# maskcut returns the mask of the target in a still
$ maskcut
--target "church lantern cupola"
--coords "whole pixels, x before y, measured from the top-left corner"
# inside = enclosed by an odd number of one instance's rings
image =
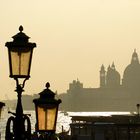
[[[131,64],[139,64],[139,61],[138,56],[136,52],[136,49],[135,49],[133,54],[132,55]]]

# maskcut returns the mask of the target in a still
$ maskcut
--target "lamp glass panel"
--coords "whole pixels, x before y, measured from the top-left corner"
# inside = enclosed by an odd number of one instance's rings
[[[27,76],[29,75],[31,56],[31,52],[33,52],[29,49],[24,50],[22,49],[13,49],[13,50],[11,49],[10,53],[11,67],[12,72],[11,70],[11,76],[15,76],[13,75],[19,76],[17,75],[22,76]]]
[[[46,121],[46,126],[45,126],[47,130],[55,130],[55,126],[56,112],[56,108],[51,108],[47,110],[46,115],[47,119],[46,117],[47,123]]]
[[[41,130],[45,130],[45,113],[44,109],[38,106],[37,108],[38,118],[37,117],[38,121],[38,129]]]
[[[57,109],[56,107],[52,108],[42,108],[38,106],[37,110],[38,112],[38,129],[41,130],[55,130],[55,126],[56,122],[54,121],[56,121]]]

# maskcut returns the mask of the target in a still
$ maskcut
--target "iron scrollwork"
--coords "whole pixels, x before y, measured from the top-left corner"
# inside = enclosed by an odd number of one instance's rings
[[[16,119],[16,114],[11,112],[7,112],[10,113],[15,116],[8,117],[10,118],[8,119],[6,127],[5,140],[15,140],[15,133]],[[31,125],[30,120],[28,116],[30,114],[23,114],[24,127],[23,136],[24,138],[22,139],[27,140],[31,140]]]

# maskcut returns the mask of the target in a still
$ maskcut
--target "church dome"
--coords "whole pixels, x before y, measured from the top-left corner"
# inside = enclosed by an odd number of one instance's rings
[[[140,64],[131,64],[129,65],[128,65],[124,71],[124,75],[123,76],[124,80],[126,78],[135,78],[133,77],[138,78],[136,77],[140,76]]]
[[[132,56],[131,62],[132,63],[128,65],[124,71],[122,85],[125,87],[130,88],[134,88],[139,87],[140,79],[140,66],[138,56],[135,50]]]
[[[120,75],[118,71],[114,70],[112,70],[112,69],[107,72],[107,77],[111,78],[112,79],[120,79]]]
[[[114,63],[113,63],[111,67],[109,65],[107,73],[106,80],[107,87],[113,87],[111,88],[118,87],[120,84],[120,75],[118,71],[116,71]]]

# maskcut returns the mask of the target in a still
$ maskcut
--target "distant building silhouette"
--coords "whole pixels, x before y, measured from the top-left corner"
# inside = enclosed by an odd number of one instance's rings
[[[58,96],[63,99],[62,100],[61,110],[74,111],[136,111],[136,104],[140,102],[140,65],[138,57],[136,50],[135,49],[132,55],[131,62],[126,68],[124,71],[122,79],[118,71],[116,70],[114,62],[113,62],[111,66],[109,65],[106,71],[105,67],[102,63],[102,65],[99,72],[100,76],[100,84],[99,88],[84,88],[82,83],[78,80],[73,80],[73,82],[69,84],[69,88],[66,93],[59,95]]]
[[[69,88],[66,93],[56,95],[57,97],[62,99],[62,104],[60,105],[60,109],[64,111],[127,111],[136,112],[137,110],[136,104],[140,104],[140,65],[137,52],[134,49],[130,63],[125,69],[122,78],[121,77],[119,73],[116,69],[114,62],[106,69],[104,65],[102,64],[100,69],[99,72],[100,83],[98,88],[84,88],[83,83],[81,83],[78,79],[73,81],[69,84]],[[32,100],[38,95],[31,96],[27,95],[23,95],[23,106],[25,110],[28,109],[34,109],[34,104],[33,106]],[[16,101],[12,101],[10,105],[9,106],[11,107],[16,104]],[[8,104],[10,103],[8,100]]]

